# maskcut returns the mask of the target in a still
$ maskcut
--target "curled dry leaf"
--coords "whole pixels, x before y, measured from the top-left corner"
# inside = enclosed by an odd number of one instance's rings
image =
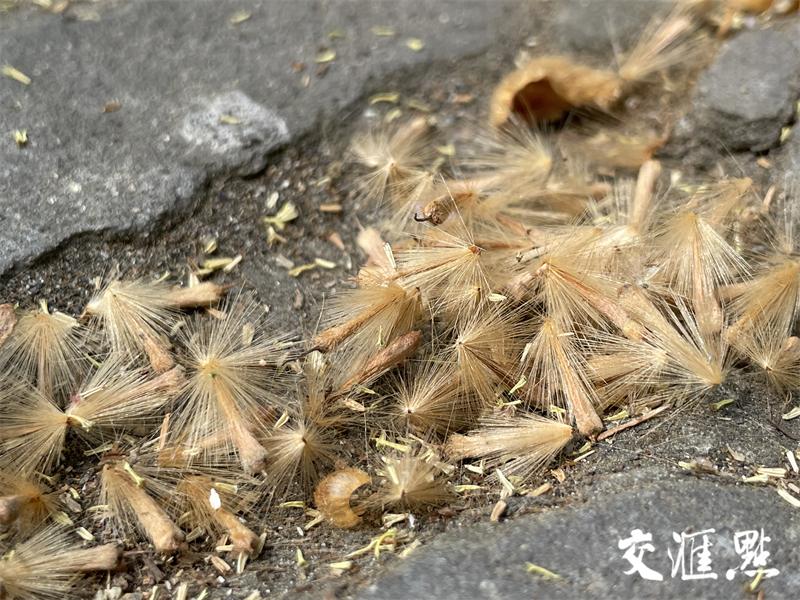
[[[541,56],[534,59],[504,77],[495,89],[490,102],[490,123],[497,128],[503,125],[515,114],[528,120],[549,121],[557,120],[572,108],[591,105],[608,110],[621,96],[621,80],[614,72],[592,68],[562,56]]]
[[[318,485],[314,493],[314,501],[321,514],[335,526],[341,528],[353,528],[361,522],[362,518],[353,508],[350,503],[351,498],[354,492],[371,481],[370,476],[364,471],[354,468],[346,468],[335,471],[324,478]]]
[[[664,71],[691,58],[698,48],[694,36],[697,24],[696,13],[701,12],[698,7],[679,3],[669,15],[655,17],[645,28],[640,39],[626,54],[617,70],[593,68],[563,56],[549,55],[535,57],[505,77],[495,89],[490,103],[490,123],[497,128],[507,123],[514,114],[531,121],[544,122],[558,120],[572,108],[591,107],[608,110],[631,89],[631,84],[643,81],[655,73]]]

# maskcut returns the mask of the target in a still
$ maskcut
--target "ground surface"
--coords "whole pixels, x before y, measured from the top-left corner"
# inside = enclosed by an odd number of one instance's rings
[[[359,225],[373,222],[375,214],[356,203],[351,167],[343,161],[350,135],[399,107],[405,116],[429,109],[457,153],[484,118],[488,93],[519,51],[570,50],[610,60],[614,44],[626,43],[660,3],[641,0],[598,2],[335,2],[122,2],[73,3],[62,15],[23,5],[0,15],[0,64],[10,64],[32,78],[29,86],[0,76],[0,300],[32,305],[38,297],[65,311],[79,312],[91,292],[93,279],[117,270],[127,276],[186,275],[190,264],[200,261],[207,238],[217,239],[217,256],[243,255],[241,264],[220,279],[255,290],[282,326],[302,335],[314,330],[321,304],[363,260],[353,240]],[[717,411],[707,404],[631,429],[597,445],[594,453],[543,478],[553,489],[538,497],[511,497],[504,523],[487,522],[500,489],[468,493],[450,510],[417,516],[412,532],[424,543],[406,558],[367,553],[343,576],[332,575],[327,565],[370,542],[376,528],[339,532],[320,525],[305,533],[298,529],[308,520],[298,509],[281,509],[268,521],[265,552],[240,575],[220,579],[213,568],[188,569],[195,556],[164,563],[135,548],[128,556],[126,571],[86,586],[83,596],[145,598],[155,583],[168,590],[189,581],[191,598],[207,587],[210,598],[280,597],[295,598],[599,598],[746,597],[750,577],[739,572],[729,581],[725,571],[741,566],[732,537],[741,530],[764,530],[769,565],[781,572],[760,585],[768,599],[800,596],[799,513],[768,484],[742,483],[761,466],[787,466],[785,451],[796,449],[800,425],[780,418],[789,409],[752,379],[742,375],[723,387],[709,402],[734,399]],[[792,179],[800,170],[800,136],[791,133],[800,92],[800,22],[785,19],[732,37],[703,71],[694,92],[669,109],[683,114],[664,153],[665,165],[678,171],[751,175],[761,186]],[[671,536],[709,530],[715,579],[681,581],[666,552],[680,546]],[[665,578],[660,583],[625,574],[630,566],[617,544],[636,528],[653,535],[654,550],[642,559]],[[261,220],[291,199],[301,216],[284,231],[287,242],[269,249]],[[337,263],[332,270],[317,268],[294,279],[287,270],[317,258]],[[398,104],[368,102],[376,93],[399,92]],[[27,129],[29,143],[18,149],[10,132]],[[529,562],[558,574],[558,581],[525,568]],[[342,213],[321,213],[319,204],[342,203]],[[309,565],[298,569],[295,552],[300,547]],[[229,21],[240,10],[251,16],[236,25]],[[415,51],[405,42],[419,38],[425,46]],[[343,249],[329,240],[332,232],[340,235]],[[221,124],[220,116],[234,116],[236,124]],[[336,59],[317,63],[329,49]]]

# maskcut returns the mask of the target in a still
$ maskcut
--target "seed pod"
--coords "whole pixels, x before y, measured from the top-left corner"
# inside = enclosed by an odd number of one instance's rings
[[[356,490],[371,481],[370,476],[364,471],[354,468],[346,468],[335,471],[324,478],[318,485],[314,493],[314,499],[318,510],[335,526],[341,528],[353,528],[361,522],[362,518],[351,506],[350,502],[353,494]]]

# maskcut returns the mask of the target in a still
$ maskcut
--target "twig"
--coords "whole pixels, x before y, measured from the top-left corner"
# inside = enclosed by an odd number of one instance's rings
[[[597,436],[596,441],[601,441],[625,430],[638,425],[654,417],[672,407],[670,404],[665,404],[642,415],[601,433]]]

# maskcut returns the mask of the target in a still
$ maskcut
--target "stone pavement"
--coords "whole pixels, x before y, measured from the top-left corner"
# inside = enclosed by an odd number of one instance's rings
[[[346,0],[223,2],[216,0],[120,2],[101,0],[90,20],[50,14],[30,6],[0,15],[0,64],[13,66],[31,79],[29,86],[0,75],[0,273],[27,263],[70,238],[88,232],[144,232],[157,221],[175,219],[186,213],[210,177],[221,172],[253,173],[264,167],[268,153],[316,128],[326,119],[337,118],[357,99],[375,88],[386,74],[480,54],[513,26],[526,22],[530,7],[518,0],[479,2],[405,0],[401,2],[354,2]],[[16,146],[11,133],[26,129],[29,141],[23,149]],[[236,25],[230,22],[243,8],[250,17]],[[332,62],[319,62],[330,49],[336,54]],[[425,40],[422,48],[412,50],[412,39]],[[104,113],[114,101],[120,109]],[[396,35],[385,35],[390,24]]]
[[[384,573],[380,579],[358,596],[359,600],[407,600],[411,598],[510,600],[538,598],[563,598],[587,600],[673,598],[724,599],[745,597],[744,588],[753,578],[751,563],[742,569],[745,559],[735,550],[748,538],[760,543],[762,527],[769,564],[777,570],[774,582],[766,581],[766,599],[797,599],[800,588],[800,532],[796,509],[776,497],[767,497],[764,490],[705,482],[686,476],[660,476],[650,481],[646,469],[609,476],[604,485],[597,485],[586,505],[515,519],[500,524],[484,523],[462,531],[445,534]],[[559,578],[529,569],[530,564],[545,568]],[[708,562],[704,569],[701,553],[708,541]],[[642,535],[634,545],[637,531]],[[618,492],[608,494],[610,486]]]

